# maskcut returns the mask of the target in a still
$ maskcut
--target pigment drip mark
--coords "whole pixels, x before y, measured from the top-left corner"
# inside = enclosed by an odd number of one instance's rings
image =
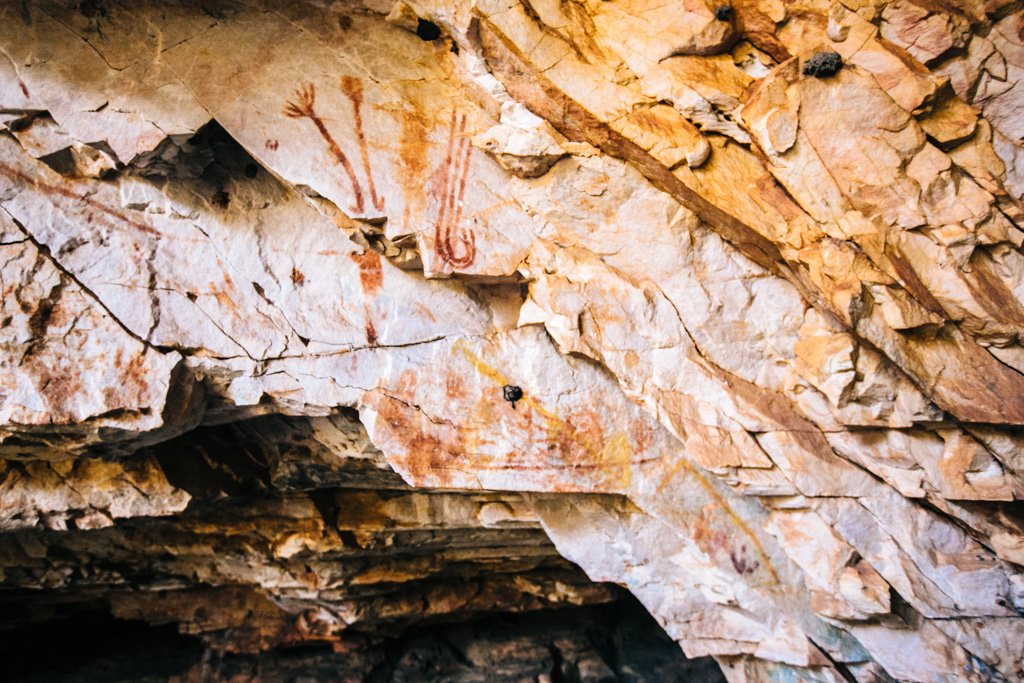
[[[355,199],[354,211],[361,214],[364,210],[365,204],[361,187],[356,176],[353,168],[347,157],[330,134],[319,115],[315,111],[315,86],[311,83],[307,83],[296,90],[295,95],[297,102],[287,102],[283,112],[286,116],[297,119],[306,118],[312,121],[327,144],[330,152],[338,163],[342,166],[348,176],[354,191]]]
[[[457,268],[466,267],[473,263],[476,255],[475,234],[461,225],[463,202],[469,166],[470,148],[469,138],[465,135],[466,115],[453,110],[451,120],[447,154],[444,167],[442,200],[438,216],[435,232],[436,249],[441,260]]]
[[[364,132],[361,111],[361,106],[363,102],[363,86],[360,79],[348,76],[341,77],[340,87],[353,104],[355,130],[373,207],[381,213],[384,209],[384,198],[378,197],[374,184],[367,143]]]
[[[379,254],[371,249],[366,249],[361,253],[351,253],[352,260],[357,264],[361,286],[364,293],[364,310],[366,318],[365,329],[366,342],[370,346],[376,346],[378,341],[378,335],[372,320],[371,302],[374,294],[380,289],[383,281],[383,272],[381,258]]]

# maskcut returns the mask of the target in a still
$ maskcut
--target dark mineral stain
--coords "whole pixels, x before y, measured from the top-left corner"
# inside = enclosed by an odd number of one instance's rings
[[[28,326],[35,342],[37,342],[46,335],[53,315],[54,309],[60,301],[63,291],[68,284],[62,276],[46,297],[41,300],[33,314],[29,317]]]
[[[98,0],[83,0],[76,5],[79,12],[82,16],[92,19],[101,16],[106,16],[107,12],[106,10]]]

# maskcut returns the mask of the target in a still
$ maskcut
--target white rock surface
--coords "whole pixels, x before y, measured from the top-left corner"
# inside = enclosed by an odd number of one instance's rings
[[[619,582],[635,594],[688,656],[713,655],[731,680],[1017,680],[1024,675],[1024,536],[1017,502],[1024,498],[1024,292],[1021,68],[1021,10],[994,2],[965,8],[909,0],[829,3],[736,2],[726,17],[714,3],[583,2],[229,3],[213,14],[187,4],[122,6],[92,16],[57,0],[0,7],[0,80],[0,270],[4,291],[0,368],[0,525],[92,528],[126,517],[177,514],[190,500],[153,462],[127,455],[195,428],[274,413],[320,419],[319,444],[331,449],[330,415],[354,407],[381,458],[415,488],[529,492],[525,502],[492,500],[478,514],[484,528],[539,519],[560,552],[597,580]],[[840,53],[845,66],[827,79],[803,74],[808,57],[826,48]],[[388,513],[391,523],[426,524],[414,500]],[[414,35],[420,18],[441,28],[435,41]],[[316,546],[294,538],[278,547],[283,556]],[[452,502],[447,521],[471,514]]]

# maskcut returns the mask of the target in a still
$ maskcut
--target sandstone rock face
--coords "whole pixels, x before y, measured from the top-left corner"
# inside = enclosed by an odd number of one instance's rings
[[[0,365],[0,604],[0,628],[39,628],[76,609],[178,628],[210,651],[250,657],[249,664],[196,665],[186,679],[289,676],[289,663],[265,658],[278,647],[320,645],[356,680],[654,680],[717,675],[711,656],[729,681],[1024,681],[1024,55],[1024,6],[1012,0],[681,0],[440,0],[141,2],[42,0],[0,4],[0,274],[4,293]],[[635,654],[642,615],[606,624],[597,648],[570,625],[627,601],[613,584],[627,588],[681,650]],[[415,637],[388,651],[387,639],[438,622],[454,655],[428,655]],[[478,638],[457,625],[514,612],[524,620]]]

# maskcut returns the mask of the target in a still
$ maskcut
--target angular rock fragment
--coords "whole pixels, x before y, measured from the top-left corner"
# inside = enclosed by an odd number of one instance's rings
[[[822,51],[814,54],[805,61],[802,71],[804,75],[812,76],[818,78],[825,78],[835,75],[841,69],[843,64],[841,56],[837,52],[827,51]]]

